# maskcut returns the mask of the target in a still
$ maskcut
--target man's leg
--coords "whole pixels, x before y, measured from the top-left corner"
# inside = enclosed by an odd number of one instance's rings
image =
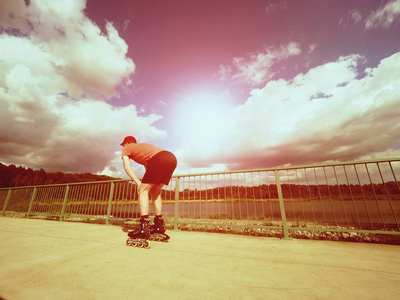
[[[163,186],[163,184],[158,184],[160,185],[154,185],[150,192],[150,198],[153,200],[154,208],[156,216],[154,219],[154,223],[155,227],[154,228],[156,233],[161,233],[161,234],[165,233],[164,221],[162,215],[162,205],[161,190]]]
[[[146,215],[148,216],[149,214],[149,194],[154,185],[155,184],[142,183],[139,188],[139,199],[138,199],[141,216]]]
[[[153,184],[144,184],[142,183],[139,188],[139,204],[141,216],[140,221],[140,227],[139,232],[141,236],[145,238],[149,238],[150,234],[150,230],[149,223],[150,221],[148,217],[149,213],[149,193],[153,186]]]
[[[162,207],[161,190],[163,186],[163,184],[159,184],[157,185],[153,185],[149,193],[150,199],[153,200],[154,208],[156,216],[161,215],[162,213]]]

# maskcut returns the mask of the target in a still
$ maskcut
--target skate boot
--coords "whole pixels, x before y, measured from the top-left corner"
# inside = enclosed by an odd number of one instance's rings
[[[140,222],[139,233],[138,233],[141,238],[148,239],[150,235],[150,221],[148,217],[141,217]]]
[[[162,217],[163,216],[156,216],[154,219],[154,233],[164,234],[165,233],[164,220]]]
[[[154,226],[152,226],[151,233],[149,240],[153,241],[162,242],[169,242],[167,241],[171,238],[166,234],[165,235],[164,218],[163,220],[162,216],[156,216],[154,219]]]

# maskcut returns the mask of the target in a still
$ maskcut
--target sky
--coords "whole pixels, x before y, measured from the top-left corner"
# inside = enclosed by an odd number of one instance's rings
[[[125,178],[121,162],[121,142],[125,136],[132,135],[140,142],[151,143],[173,152],[178,158],[177,174],[235,170],[395,157],[400,156],[400,0],[121,0],[0,0],[0,162],[53,172],[80,173],[87,172]],[[144,173],[143,167],[132,164],[139,175]]]

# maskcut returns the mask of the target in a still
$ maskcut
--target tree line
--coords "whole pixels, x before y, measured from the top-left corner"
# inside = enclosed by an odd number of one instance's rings
[[[81,182],[87,182],[111,180],[119,179],[120,178],[115,178],[104,175],[97,175],[89,173],[74,173],[52,172],[47,172],[43,169],[38,170],[34,170],[30,168],[26,168],[21,166],[10,165],[8,166],[0,163],[0,188],[7,187],[29,186],[51,184],[57,184]]]
[[[335,197],[336,199],[352,197],[359,198],[361,197],[372,198],[376,196],[388,196],[394,199],[400,199],[400,191],[399,182],[392,181],[383,183],[375,184],[356,185],[352,184],[328,185],[311,185],[281,184],[282,195],[286,199],[296,199],[323,198]],[[278,199],[278,190],[276,184],[267,185],[266,184],[255,186],[230,186],[199,190],[195,189],[186,189],[179,192],[179,199],[193,200],[202,199],[202,200],[213,199]],[[174,190],[169,193],[173,194]]]

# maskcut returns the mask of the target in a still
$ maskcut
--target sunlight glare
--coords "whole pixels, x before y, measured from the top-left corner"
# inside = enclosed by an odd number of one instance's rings
[[[182,135],[182,139],[184,143],[189,142],[194,143],[199,151],[203,154],[213,152],[224,145],[230,135],[232,124],[232,107],[224,94],[220,95],[214,95],[210,93],[203,92],[193,96],[184,98],[178,105],[178,111],[177,126],[179,126],[179,130]]]

